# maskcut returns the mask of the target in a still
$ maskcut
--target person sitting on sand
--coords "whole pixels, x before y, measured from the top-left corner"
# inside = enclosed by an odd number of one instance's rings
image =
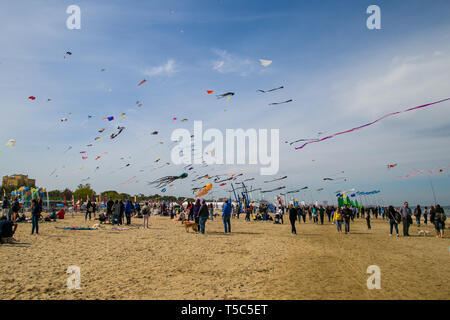
[[[106,213],[102,212],[104,213],[100,213],[99,215],[99,219],[101,225],[103,223],[106,224],[107,218]]]
[[[56,213],[56,208],[54,208],[53,207],[52,212],[49,216],[49,217],[51,220],[56,221],[57,216]]]
[[[65,213],[64,209],[60,209],[57,214],[56,213],[58,219],[64,219]]]
[[[7,219],[7,217],[3,216],[0,219],[0,243],[4,244],[5,243],[12,243],[14,240],[13,236],[17,229],[17,223]]]

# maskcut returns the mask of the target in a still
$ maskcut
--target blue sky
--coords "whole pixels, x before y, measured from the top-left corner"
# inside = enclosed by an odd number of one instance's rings
[[[289,176],[284,182],[265,185],[255,166],[220,166],[198,169],[198,174],[241,173],[256,178],[254,187],[270,188],[286,185],[288,190],[309,185],[311,189],[326,188],[320,193],[297,195],[306,199],[331,200],[333,191],[353,187],[362,191],[381,190],[380,198],[386,203],[431,203],[432,197],[429,180],[426,175],[402,180],[396,177],[413,173],[415,169],[433,169],[450,165],[449,142],[450,102],[390,118],[361,131],[342,136],[295,151],[283,141],[313,137],[320,131],[332,133],[352,128],[371,121],[386,113],[449,97],[450,69],[450,3],[446,1],[219,1],[3,1],[0,5],[0,103],[2,114],[0,157],[0,175],[24,173],[36,178],[39,185],[51,189],[74,188],[85,179],[99,192],[111,189],[129,193],[158,193],[145,182],[167,175],[179,175],[183,169],[173,165],[152,171],[155,159],[170,161],[170,133],[177,128],[193,129],[193,120],[202,120],[205,128],[257,128],[280,128],[280,175]],[[440,204],[450,205],[450,176],[445,172],[431,177]],[[381,7],[382,30],[366,29],[366,7],[375,3]],[[81,30],[68,30],[66,8],[73,3],[81,7]],[[127,128],[117,139],[94,142],[98,129],[114,130],[120,124]],[[167,194],[189,197],[192,186],[189,178],[168,189]],[[323,178],[343,171],[349,179],[346,183],[324,183]],[[237,93],[229,102],[206,95],[206,89],[220,93],[232,91]],[[268,89],[281,85],[286,89],[263,95],[257,93],[256,89]],[[294,99],[292,103],[270,108],[267,103]],[[259,58],[274,61],[267,69],[259,64]],[[17,139],[16,148],[3,146],[10,139]],[[225,188],[215,187],[215,196],[226,195]],[[138,183],[118,185],[135,176]],[[397,168],[386,170],[386,164],[399,163]],[[101,118],[114,115],[116,120],[110,123]],[[188,122],[173,121],[172,117],[189,118]],[[82,161],[80,151],[88,151],[88,159]],[[154,130],[161,132],[157,137],[149,135]],[[74,53],[64,60],[66,50]],[[147,84],[136,87],[145,77]],[[27,100],[30,95],[38,97],[35,101]],[[136,100],[143,103],[142,108],[136,107]],[[63,116],[70,120],[61,124]],[[74,148],[64,154],[69,145]]]

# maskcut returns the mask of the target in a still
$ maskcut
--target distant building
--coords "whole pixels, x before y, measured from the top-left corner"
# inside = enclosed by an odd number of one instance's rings
[[[35,186],[35,179],[30,179],[29,180],[28,175],[14,174],[16,175],[8,176],[4,176],[2,179],[2,186],[5,187],[19,187],[24,186],[31,187]]]

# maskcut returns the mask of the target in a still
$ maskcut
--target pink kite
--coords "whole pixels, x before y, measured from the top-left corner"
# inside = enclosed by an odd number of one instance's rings
[[[295,148],[295,150],[298,150],[303,148],[312,143],[321,142],[325,140],[330,139],[334,137],[339,135],[344,134],[363,129],[364,128],[372,125],[388,117],[402,113],[411,111],[427,107],[444,102],[450,100],[450,98],[446,98],[446,99],[441,100],[422,105],[406,109],[407,110],[399,111],[387,114],[379,118],[374,121],[345,131],[339,132],[329,136],[319,139],[307,142],[300,146]]]

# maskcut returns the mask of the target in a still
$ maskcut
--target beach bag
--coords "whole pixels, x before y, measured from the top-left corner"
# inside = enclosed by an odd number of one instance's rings
[[[412,224],[413,223],[412,218],[409,214],[407,217],[408,224]]]
[[[397,223],[398,224],[400,223],[402,219],[401,215],[397,210],[394,215],[395,220]]]

